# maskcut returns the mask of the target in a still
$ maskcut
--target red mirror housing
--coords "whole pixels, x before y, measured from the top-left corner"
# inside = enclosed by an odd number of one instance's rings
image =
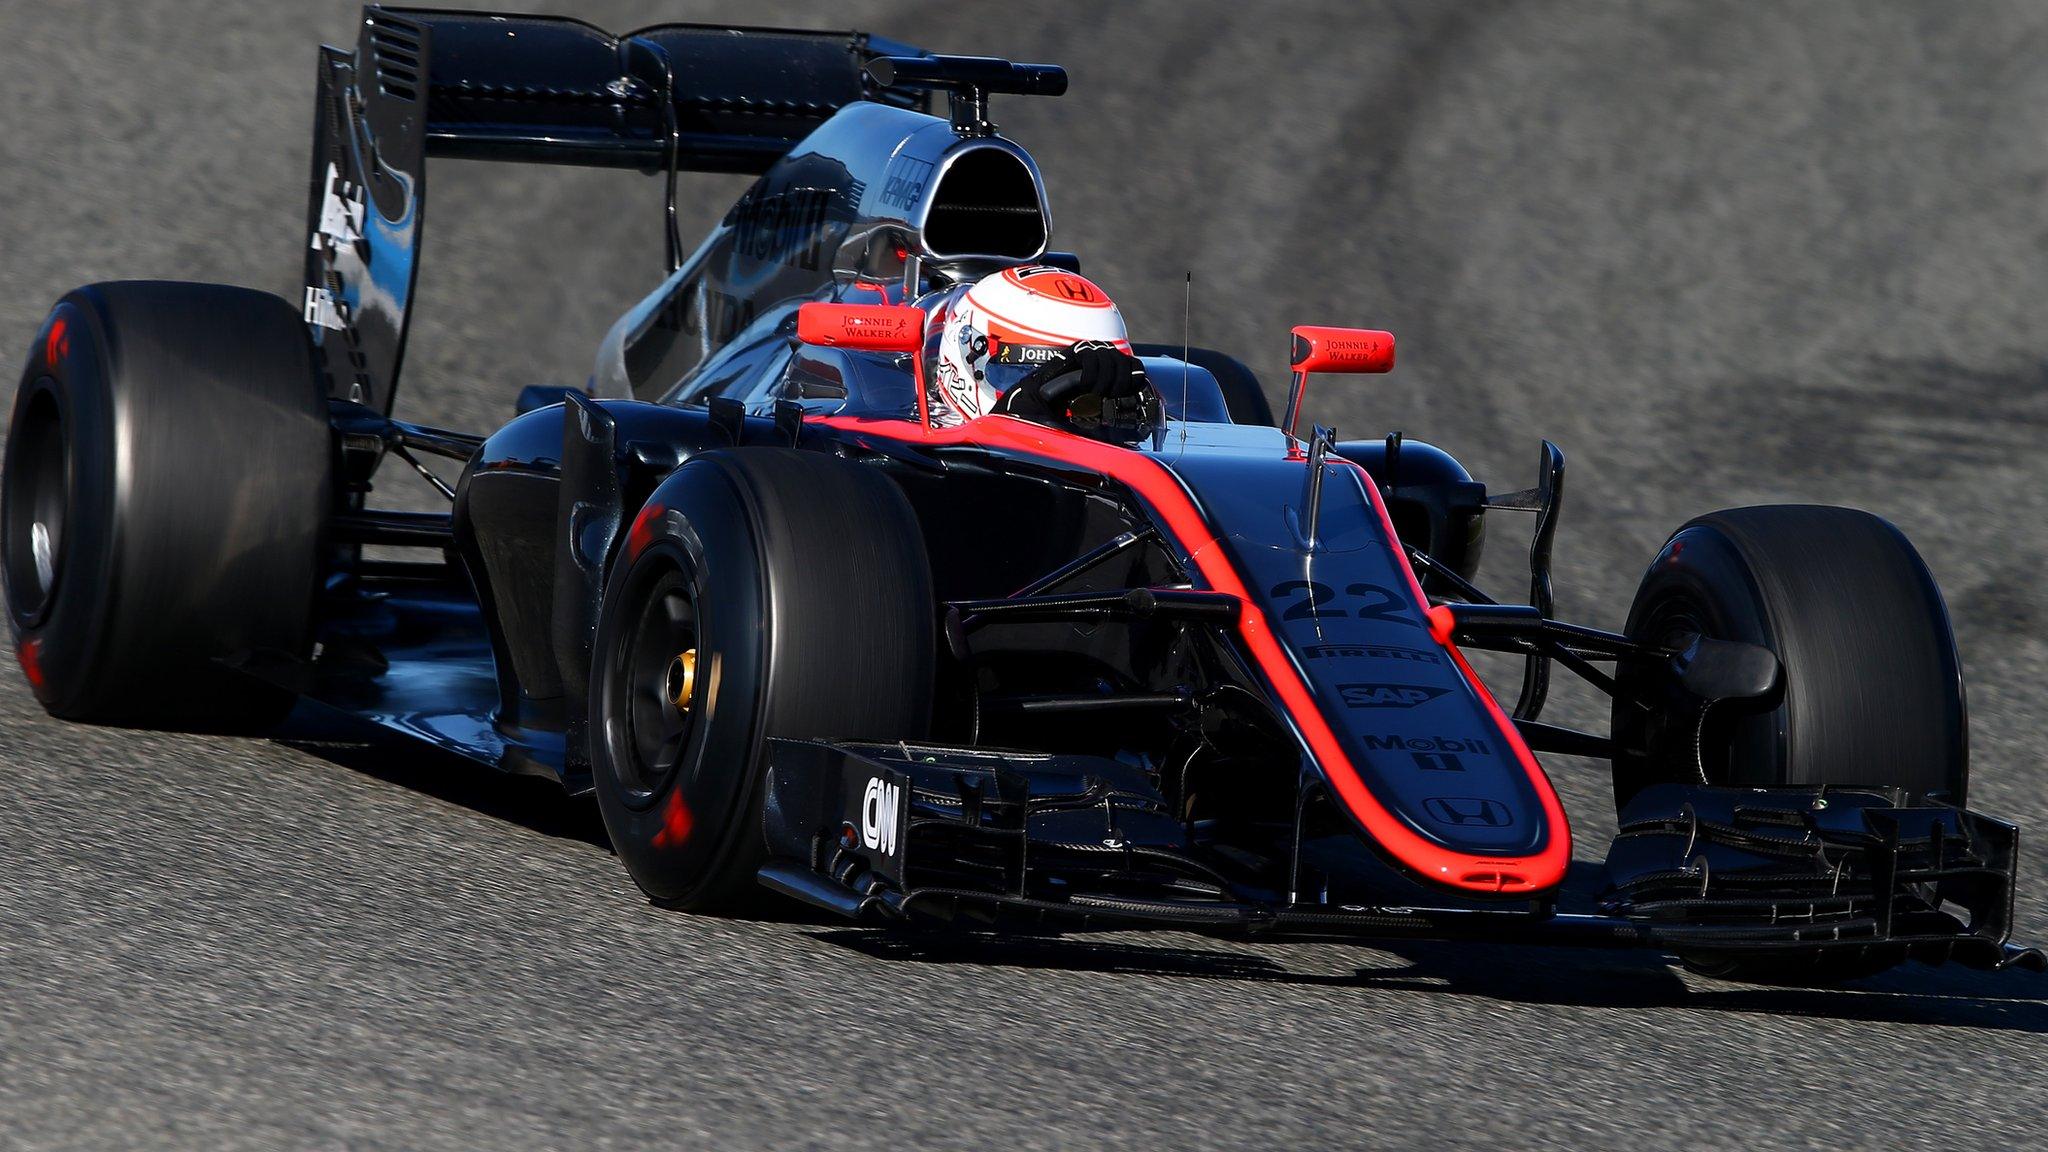
[[[870,351],[911,353],[921,351],[924,340],[925,313],[917,307],[905,305],[855,304],[814,302],[801,305],[798,312],[797,335],[802,343]]]
[[[805,344],[867,351],[908,353],[913,356],[913,378],[917,385],[919,423],[929,428],[930,418],[923,366],[926,314],[919,307],[904,305],[810,302],[799,306],[796,336]]]
[[[1386,373],[1394,367],[1395,339],[1392,333],[1378,330],[1303,325],[1292,328],[1292,348],[1290,360],[1294,375],[1292,392],[1282,427],[1289,437],[1294,436],[1304,397],[1307,378],[1310,373]]]
[[[1384,373],[1393,369],[1395,357],[1395,336],[1387,331],[1303,325],[1294,327],[1291,364],[1296,373]]]

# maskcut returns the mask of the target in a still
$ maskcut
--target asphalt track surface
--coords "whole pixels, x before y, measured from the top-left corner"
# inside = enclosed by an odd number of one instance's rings
[[[963,1147],[2028,1147],[2043,1142],[2048,978],[1911,968],[1835,992],[1760,989],[1684,976],[1643,955],[1515,948],[1272,946],[1172,935],[930,945],[793,922],[717,922],[651,909],[610,856],[592,805],[402,749],[103,731],[47,721],[10,668],[0,688],[0,1148]],[[1557,569],[1565,613],[1617,626],[1640,569],[1670,529],[1711,507],[1792,499],[1860,504],[1895,520],[1921,545],[1949,596],[1971,682],[1976,806],[2048,830],[2041,734],[2048,711],[2048,358],[2048,6],[1980,3],[1298,5],[613,4],[580,13],[616,29],[669,18],[862,27],[945,50],[1065,62],[1074,84],[1063,101],[999,100],[995,115],[1045,166],[1059,246],[1078,250],[1145,339],[1178,339],[1182,271],[1195,272],[1194,340],[1236,351],[1277,381],[1291,322],[1375,324],[1400,333],[1402,366],[1389,378],[1324,382],[1310,412],[1356,436],[1398,427],[1452,449],[1500,490],[1527,484],[1541,435],[1565,446],[1573,469]],[[296,294],[315,43],[352,40],[352,4],[0,0],[0,369],[11,380],[42,309],[71,284],[135,276],[230,281]],[[403,408],[418,418],[488,429],[524,383],[580,381],[608,320],[659,278],[658,184],[635,176],[442,164],[437,170]],[[1611,826],[1599,764],[1551,761],[1576,820],[1580,859],[1597,860]],[[2048,940],[2048,859],[2034,839],[2022,864],[2021,931]],[[685,184],[690,219],[713,220],[739,187],[712,178]],[[1497,525],[1487,578],[1518,586],[1519,525]],[[1567,695],[1561,714],[1591,720],[1596,704]]]

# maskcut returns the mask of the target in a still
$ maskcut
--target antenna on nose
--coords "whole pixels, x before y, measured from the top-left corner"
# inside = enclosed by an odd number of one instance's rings
[[[1182,376],[1181,430],[1180,435],[1184,447],[1187,437],[1188,404],[1190,388],[1190,364],[1192,271],[1188,270],[1185,275],[1184,288],[1184,306]]]

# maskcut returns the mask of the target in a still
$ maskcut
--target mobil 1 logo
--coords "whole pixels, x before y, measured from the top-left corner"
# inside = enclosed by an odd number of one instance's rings
[[[1361,738],[1367,751],[1403,751],[1409,754],[1418,770],[1462,772],[1467,770],[1467,764],[1491,757],[1493,753],[1488,740],[1473,737],[1459,738],[1440,736],[1410,736],[1400,734],[1368,735]]]

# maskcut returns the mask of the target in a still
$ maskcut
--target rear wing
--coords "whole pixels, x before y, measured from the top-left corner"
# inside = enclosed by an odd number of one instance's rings
[[[354,50],[326,47],[320,53],[304,307],[331,395],[388,412],[395,392],[416,268],[428,156],[634,169],[670,175],[670,263],[680,258],[673,203],[675,171],[762,172],[841,107],[862,99],[925,110],[930,93],[910,86],[882,86],[864,68],[880,56],[924,56],[920,49],[859,33],[667,24],[617,36],[576,19],[366,6]]]

